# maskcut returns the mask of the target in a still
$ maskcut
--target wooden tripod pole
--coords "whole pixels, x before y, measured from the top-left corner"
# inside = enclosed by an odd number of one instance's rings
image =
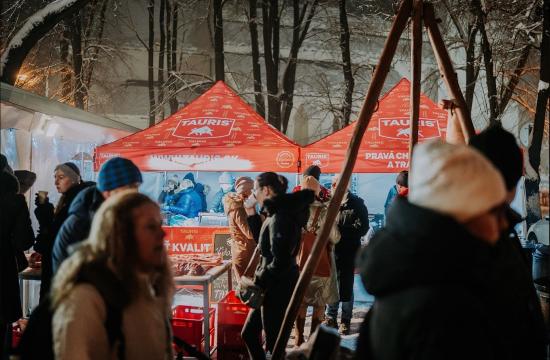
[[[347,187],[353,170],[364,133],[367,128],[375,108],[388,72],[400,38],[410,16],[412,8],[412,0],[403,0],[393,23],[367,93],[365,101],[361,109],[348,150],[342,172],[340,174],[340,179],[330,202],[325,221],[319,234],[313,246],[304,268],[301,273],[286,312],[272,355],[272,360],[280,360],[284,359],[286,346],[295,320],[306,290],[311,280],[314,271],[318,264],[321,252],[325,249],[331,229],[337,217],[342,200],[347,191]]]
[[[415,0],[411,22],[411,65],[411,79],[412,81],[410,95],[410,129],[409,152],[409,169],[411,162],[413,149],[418,141],[419,117],[420,95],[421,66],[422,46],[422,22],[423,0]]]
[[[430,3],[425,3],[423,10],[423,16],[425,25],[427,28],[429,37],[441,75],[446,85],[447,91],[457,105],[455,110],[466,142],[475,134],[475,129],[472,122],[469,111],[459,85],[451,60],[440,32],[435,18],[433,5]]]

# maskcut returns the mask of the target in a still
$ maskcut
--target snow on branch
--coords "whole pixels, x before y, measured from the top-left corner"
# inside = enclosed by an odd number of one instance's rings
[[[29,17],[21,28],[10,41],[0,58],[0,69],[1,81],[14,84],[20,68],[25,58],[34,45],[56,25],[62,20],[82,8],[90,0],[57,0],[52,2]]]

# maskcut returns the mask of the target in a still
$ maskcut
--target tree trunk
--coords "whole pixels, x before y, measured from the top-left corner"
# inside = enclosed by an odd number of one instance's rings
[[[79,13],[76,13],[73,18],[71,25],[71,41],[73,60],[74,82],[74,89],[73,94],[74,104],[77,108],[84,109],[85,99],[85,92],[83,80],[82,63],[83,63],[82,56],[82,31],[81,18]]]
[[[177,72],[177,43],[178,21],[178,14],[179,8],[177,0],[173,5],[172,14],[172,28],[171,51],[171,66],[170,70],[173,72]],[[173,114],[178,111],[178,102],[176,96],[176,89],[175,80],[173,75],[169,75],[170,83],[170,96],[169,100],[170,108],[170,113]]]
[[[540,179],[539,170],[541,159],[541,152],[544,133],[544,125],[547,116],[550,116],[550,67],[544,65],[550,63],[550,0],[544,0],[543,7],[543,31],[541,45],[540,70],[540,75],[534,124],[530,140],[530,145],[528,151],[528,163],[525,167],[530,166],[532,171],[527,173],[525,184],[527,201],[527,225],[529,226],[541,218],[541,214],[539,192]]]
[[[149,24],[148,33],[148,78],[149,100],[149,127],[155,125],[155,103],[154,80],[154,16],[154,12],[155,0],[147,0],[148,16],[148,26]]]
[[[91,50],[91,54],[89,55],[90,61],[88,65],[86,66],[84,78],[85,88],[88,89],[90,88],[91,82],[92,77],[96,61],[97,61],[99,52],[99,47],[95,47]],[[97,28],[96,34],[94,35],[98,42],[101,43],[103,36],[105,24],[107,6],[110,0],[103,0],[101,6]]]
[[[494,124],[499,116],[498,93],[497,95],[496,77],[494,74],[494,69],[492,49],[487,34],[485,24],[485,15],[481,6],[480,0],[473,0],[472,3],[474,13],[477,19],[477,25],[479,29],[481,37],[481,50],[482,48],[484,62],[487,88],[487,94],[489,99],[490,115],[489,123]]]
[[[158,89],[157,87],[158,95],[158,99],[157,103],[159,107],[160,117],[162,120],[164,117],[164,84],[165,86],[164,77],[164,70],[166,46],[165,16],[166,2],[169,0],[160,0],[159,19],[160,43],[158,58],[158,70],[157,75]]]
[[[62,71],[61,82],[61,101],[68,102],[71,96],[72,82],[72,75],[70,70],[69,53],[69,43],[70,33],[68,29],[68,24],[63,23],[62,28],[63,26],[62,35],[60,41],[60,60],[63,65]]]
[[[271,0],[267,5],[265,1],[262,1],[263,32],[264,48],[264,56],[266,71],[266,84],[268,95],[268,123],[275,127],[276,129],[281,130],[281,113],[280,102],[278,92],[279,43],[279,27],[278,0]]]
[[[282,132],[286,133],[293,105],[293,98],[297,66],[297,60],[299,51],[308,31],[319,0],[306,1],[303,6],[300,12],[299,0],[293,0],[293,6],[294,17],[293,26],[293,34],[290,52],[285,70],[283,74],[282,85],[282,93],[280,98],[281,102],[282,126]]]
[[[479,72],[479,67],[476,63],[475,48],[476,50],[476,38],[478,30],[477,25],[470,24],[468,31],[468,35],[466,51],[466,69],[465,73],[466,77],[466,82],[465,99],[467,106],[469,112],[471,112],[475,90],[477,79]]]
[[[223,28],[223,7],[222,0],[213,0],[214,20],[214,39],[215,61],[215,77],[216,81],[225,81],[224,72],[224,51]]]
[[[350,47],[350,33],[347,19],[346,4],[346,0],[339,0],[340,39],[340,46],[342,54],[343,70],[345,85],[344,97],[342,105],[342,114],[343,126],[347,126],[350,121],[350,117],[352,109],[352,98],[354,87],[354,81],[351,64]]]
[[[260,57],[257,26],[257,4],[256,0],[249,0],[249,26],[251,41],[252,54],[253,76],[254,82],[255,104],[256,111],[263,117],[265,118],[265,102],[262,91],[262,83],[260,62]]]
[[[67,1],[58,1],[50,3],[30,17],[12,39],[4,50],[0,59],[0,81],[14,85],[21,67],[26,57],[37,42],[41,39],[56,25],[61,21],[69,17],[77,11],[84,7],[89,0],[69,0]]]

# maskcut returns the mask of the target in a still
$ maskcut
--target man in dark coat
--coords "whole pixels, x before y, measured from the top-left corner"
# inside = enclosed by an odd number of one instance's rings
[[[126,158],[115,157],[103,164],[98,175],[97,181],[97,185],[89,187],[79,193],[72,203],[68,211],[68,216],[66,220],[62,225],[55,240],[52,258],[53,271],[56,272],[60,265],[70,254],[70,247],[81,242],[88,237],[93,217],[98,209],[105,199],[121,191],[132,189],[137,190],[139,186],[143,181],[141,173],[135,164]]]
[[[390,211],[387,226],[377,233],[362,253],[361,264],[361,275],[367,291],[375,296],[375,303],[367,315],[359,336],[356,358],[376,360],[439,359],[506,359],[498,356],[501,345],[499,337],[501,331],[488,313],[492,305],[483,301],[493,289],[490,283],[492,268],[491,261],[500,235],[508,226],[505,214],[506,189],[501,174],[484,156],[469,147],[432,142],[426,142],[416,146],[412,160],[409,197],[396,199]]]
[[[342,310],[341,321],[339,329],[340,334],[345,335],[349,334],[354,302],[353,291],[355,260],[356,256],[361,244],[361,239],[369,230],[368,210],[362,199],[348,191],[340,207],[338,222],[338,228],[341,235],[341,240],[335,245],[335,256],[339,289],[339,302],[327,305],[325,324],[332,327],[337,327],[337,316],[340,303],[342,304]],[[338,177],[333,177],[332,184],[333,191],[335,190],[338,182]]]
[[[21,303],[16,254],[29,248],[33,245],[35,239],[28,208],[24,196],[19,193],[19,183],[11,172],[4,155],[0,155],[0,229],[0,325],[2,358],[7,358],[9,349],[11,345],[11,324],[22,317],[22,307]]]
[[[539,301],[532,279],[530,265],[525,256],[514,226],[522,221],[521,216],[509,208],[507,212],[510,226],[503,234],[495,246],[494,256],[491,260],[492,269],[490,278],[488,282],[492,290],[488,292],[488,297],[484,299],[490,311],[488,313],[500,331],[502,347],[502,358],[532,360],[544,358],[545,348],[545,329]],[[507,192],[507,203],[510,204],[515,197],[516,187],[523,173],[523,167],[522,154],[514,136],[499,126],[492,126],[470,139],[470,145],[482,152],[500,172],[504,178]]]

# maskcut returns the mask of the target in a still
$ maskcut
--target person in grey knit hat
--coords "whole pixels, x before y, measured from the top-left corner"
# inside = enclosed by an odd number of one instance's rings
[[[49,292],[53,271],[51,258],[55,239],[63,223],[68,216],[68,210],[71,203],[78,193],[86,187],[82,182],[79,169],[73,162],[66,162],[56,166],[54,172],[54,181],[56,189],[61,195],[60,199],[55,207],[51,204],[48,198],[43,199],[36,195],[35,202],[36,207],[34,211],[36,217],[39,223],[39,229],[36,243],[34,249],[42,255],[42,266],[40,296],[41,302]]]
[[[114,157],[105,162],[100,169],[97,179],[97,185],[88,187],[75,198],[69,209],[67,219],[63,224],[55,240],[52,258],[52,263],[54,272],[69,255],[74,246],[87,238],[89,233],[92,220],[96,212],[105,199],[124,190],[132,190],[137,191],[139,186],[143,181],[142,174],[138,168],[131,160],[119,157]]]

